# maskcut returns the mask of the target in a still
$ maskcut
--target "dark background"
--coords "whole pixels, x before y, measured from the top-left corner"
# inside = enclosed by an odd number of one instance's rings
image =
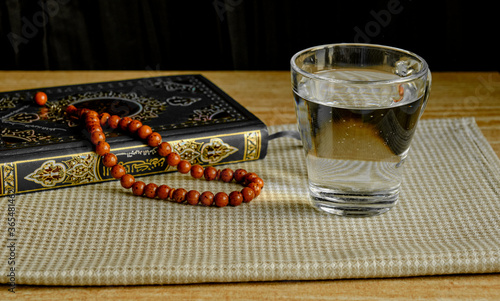
[[[494,1],[460,1],[376,0],[372,1],[336,0],[327,1],[215,0],[152,0],[148,1],[132,0],[35,0],[25,1],[5,0],[0,2],[0,69],[49,70],[122,70],[288,70],[290,57],[301,49],[328,43],[349,42],[365,42],[395,46],[415,52],[425,58],[433,71],[499,71],[498,23],[499,15],[493,7]]]

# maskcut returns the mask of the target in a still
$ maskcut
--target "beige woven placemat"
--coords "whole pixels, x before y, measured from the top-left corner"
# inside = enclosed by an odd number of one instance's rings
[[[406,166],[406,172],[400,201],[394,209],[380,216],[361,219],[332,216],[313,209],[308,200],[306,171],[300,142],[289,137],[271,141],[268,156],[264,160],[230,165],[258,172],[266,181],[265,189],[255,202],[237,207],[214,208],[196,207],[132,196],[114,182],[15,196],[16,217],[15,284],[70,285],[118,285],[285,280],[325,279],[500,272],[500,162],[472,119],[421,120]],[[191,187],[201,190],[234,189],[224,184],[195,180],[179,174],[163,174],[142,179],[147,182],[168,183],[176,187]],[[8,198],[1,198],[0,205],[2,216],[2,246],[6,246]],[[1,247],[0,263],[3,283],[7,283],[9,249]],[[295,127],[290,125],[270,128],[271,132]]]

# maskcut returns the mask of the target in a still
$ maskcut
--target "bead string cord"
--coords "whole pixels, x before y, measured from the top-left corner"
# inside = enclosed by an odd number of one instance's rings
[[[143,124],[140,120],[104,113],[100,114],[87,108],[79,109],[70,104],[65,111],[67,117],[81,122],[90,136],[91,143],[95,145],[95,151],[102,159],[104,166],[108,167],[113,178],[120,180],[121,186],[126,189],[131,189],[134,195],[173,201],[180,203],[186,203],[190,205],[198,205],[224,207],[228,205],[235,206],[251,201],[259,195],[264,185],[264,181],[255,173],[240,169],[233,170],[228,168],[220,170],[210,166],[204,168],[200,165],[192,165],[188,160],[182,160],[179,154],[172,151],[171,145],[163,140],[159,133],[153,131],[151,127]],[[201,193],[195,190],[187,190],[183,188],[173,188],[166,185],[159,185],[152,183],[147,184],[142,181],[137,181],[132,175],[127,173],[124,167],[118,163],[117,156],[111,153],[110,145],[106,142],[106,137],[103,131],[103,127],[109,127],[113,129],[119,129],[146,142],[150,147],[156,147],[160,156],[165,157],[168,165],[177,167],[177,171],[183,174],[188,174],[197,179],[204,177],[207,181],[218,180],[227,183],[234,181],[245,187],[239,191],[232,191],[229,195],[224,192],[213,193],[209,191]],[[43,106],[47,103],[48,97],[44,92],[36,92],[35,101],[38,105]]]

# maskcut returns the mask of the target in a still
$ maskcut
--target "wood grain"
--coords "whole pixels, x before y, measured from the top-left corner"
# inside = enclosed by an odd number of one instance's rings
[[[15,297],[20,300],[29,299],[43,300],[66,299],[97,299],[146,300],[157,298],[191,300],[221,299],[226,300],[302,300],[306,299],[365,300],[398,300],[421,299],[472,300],[500,300],[500,274],[487,274],[485,275],[459,275],[405,278],[345,280],[239,283],[203,284],[156,286],[105,287],[62,287],[18,286]],[[295,123],[294,104],[290,84],[290,73],[282,71],[271,72],[249,71],[202,71],[198,72],[176,71],[0,71],[0,92],[33,88],[167,75],[199,73],[211,80],[269,125]],[[434,73],[431,96],[423,118],[447,118],[474,117],[484,135],[498,156],[500,156],[500,74],[495,72],[463,72],[453,73]],[[8,285],[1,285],[0,290],[0,299],[13,298],[13,294],[7,291]]]

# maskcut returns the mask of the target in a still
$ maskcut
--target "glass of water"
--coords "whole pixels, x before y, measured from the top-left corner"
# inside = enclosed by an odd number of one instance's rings
[[[315,207],[321,210],[338,215],[360,217],[377,215],[389,211],[397,202],[403,174],[403,164],[407,156],[418,121],[424,110],[430,92],[431,76],[427,63],[419,56],[409,51],[386,46],[366,44],[333,44],[314,47],[299,52],[291,58],[291,76],[298,123],[307,163],[310,197]]]

